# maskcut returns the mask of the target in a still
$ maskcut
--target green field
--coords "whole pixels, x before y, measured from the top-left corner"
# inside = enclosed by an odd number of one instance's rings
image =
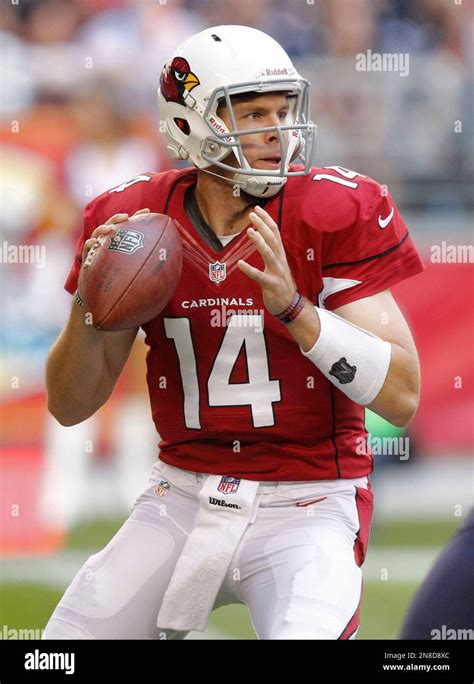
[[[365,588],[358,639],[396,639],[407,608],[419,584],[419,580],[385,581],[373,577],[373,571],[372,576],[364,581]],[[397,551],[410,561],[410,553],[416,554],[427,548],[435,551],[444,545],[456,528],[459,521],[402,521],[378,524],[374,527],[366,565],[370,562],[370,555],[389,550],[393,557],[397,557]],[[64,589],[27,581],[19,582],[9,581],[0,585],[1,623],[11,629],[43,628],[62,594]],[[255,638],[246,607],[241,605],[222,608],[213,613],[209,622],[210,634],[216,638],[247,639]],[[71,531],[66,550],[72,551],[83,550],[93,552],[103,547],[119,527],[122,520],[96,522],[81,525]],[[25,559],[25,563],[35,563]]]

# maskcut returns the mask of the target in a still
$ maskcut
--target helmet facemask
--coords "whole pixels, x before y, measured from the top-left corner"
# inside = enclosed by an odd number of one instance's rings
[[[216,88],[211,95],[202,117],[211,132],[202,140],[200,154],[204,162],[232,174],[231,178],[217,173],[216,175],[241,186],[243,190],[253,195],[266,197],[273,195],[281,189],[289,176],[306,175],[309,171],[315,155],[316,126],[308,120],[309,102],[309,83],[302,78],[297,81],[275,81],[263,84],[259,82],[249,82]],[[280,92],[288,96],[289,110],[284,124],[272,126],[238,130],[236,120],[232,96],[243,94],[259,95]],[[278,138],[280,162],[280,169],[260,169],[251,167],[244,154],[245,137],[274,131]],[[219,105],[225,103],[230,121],[230,129],[217,113]],[[303,170],[290,171],[289,166],[297,157],[302,157]],[[226,162],[232,151],[239,166],[232,165]]]

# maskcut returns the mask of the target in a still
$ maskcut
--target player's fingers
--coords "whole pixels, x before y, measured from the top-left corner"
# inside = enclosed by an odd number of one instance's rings
[[[268,212],[258,205],[256,205],[255,210],[256,213],[263,218],[270,228],[278,233],[280,232],[276,223],[273,219]]]
[[[280,271],[280,264],[273,250],[267,243],[261,233],[260,233],[252,228],[248,228],[247,233],[261,255],[265,263],[266,267],[273,271]]]
[[[114,215],[105,221],[104,224],[113,224],[118,223],[124,221],[128,219],[129,215],[128,213],[119,213]]]
[[[255,212],[260,218],[264,220],[266,225],[267,225],[274,235],[282,250],[284,245],[282,243],[280,231],[277,224],[269,214],[261,207],[257,205],[255,208]]]
[[[250,212],[249,216],[253,223],[254,228],[262,235],[265,242],[277,256],[281,254],[281,249],[280,245],[275,236],[274,233],[262,218],[258,216],[255,212]]]
[[[118,213],[109,218],[109,219],[95,229],[88,240],[84,243],[83,256],[83,263],[86,268],[89,264],[87,257],[91,249],[96,246],[98,239],[116,231],[116,224],[128,220],[129,214],[125,213]],[[150,208],[143,208],[135,212],[134,216],[146,213],[150,213]]]
[[[103,235],[107,235],[107,234],[115,231],[115,224],[103,224],[99,226],[92,232],[91,238],[97,238]]]
[[[111,217],[106,221],[105,221],[104,225],[114,225],[121,222],[126,221],[129,217],[129,213],[118,213]],[[132,215],[135,216],[140,215],[144,213],[150,213],[150,208],[143,208],[137,211]]]
[[[86,262],[87,256],[89,252],[96,243],[98,241],[94,238],[92,237],[85,241],[83,249],[83,256],[82,261],[83,265],[86,265]]]
[[[268,284],[268,279],[263,272],[256,268],[250,265],[246,262],[241,259],[237,261],[237,265],[240,269],[243,272],[249,277],[257,282],[262,286]]]
[[[114,233],[116,229],[115,225],[111,224],[103,224],[95,229],[89,239],[85,241],[84,245],[83,254],[83,261],[84,265],[89,265],[90,259],[86,264],[86,260],[90,252],[93,248],[97,248],[105,239],[106,236],[111,233]]]

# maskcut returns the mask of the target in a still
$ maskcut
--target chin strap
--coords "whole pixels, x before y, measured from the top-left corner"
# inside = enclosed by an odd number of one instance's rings
[[[229,178],[220,174],[204,169],[198,169],[204,172],[219,178],[233,185],[239,185],[244,191],[253,196],[258,197],[270,197],[276,194],[285,184],[287,179],[284,177],[278,177],[274,176],[270,177],[262,176],[247,176],[236,172],[233,178]]]
[[[260,197],[264,198],[273,196],[279,192],[286,183],[287,178],[274,176],[270,177],[260,176],[244,176],[244,180],[239,180],[239,177],[242,178],[242,174],[236,174],[234,178],[234,183],[241,185],[246,192],[256,197]]]

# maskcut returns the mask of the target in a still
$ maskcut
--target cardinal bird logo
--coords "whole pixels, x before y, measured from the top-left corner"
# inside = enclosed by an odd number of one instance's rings
[[[184,57],[175,57],[172,61],[167,63],[164,67],[160,77],[160,89],[163,96],[166,100],[180,104],[185,106],[185,95],[201,83],[195,74],[191,72],[189,63]]]

